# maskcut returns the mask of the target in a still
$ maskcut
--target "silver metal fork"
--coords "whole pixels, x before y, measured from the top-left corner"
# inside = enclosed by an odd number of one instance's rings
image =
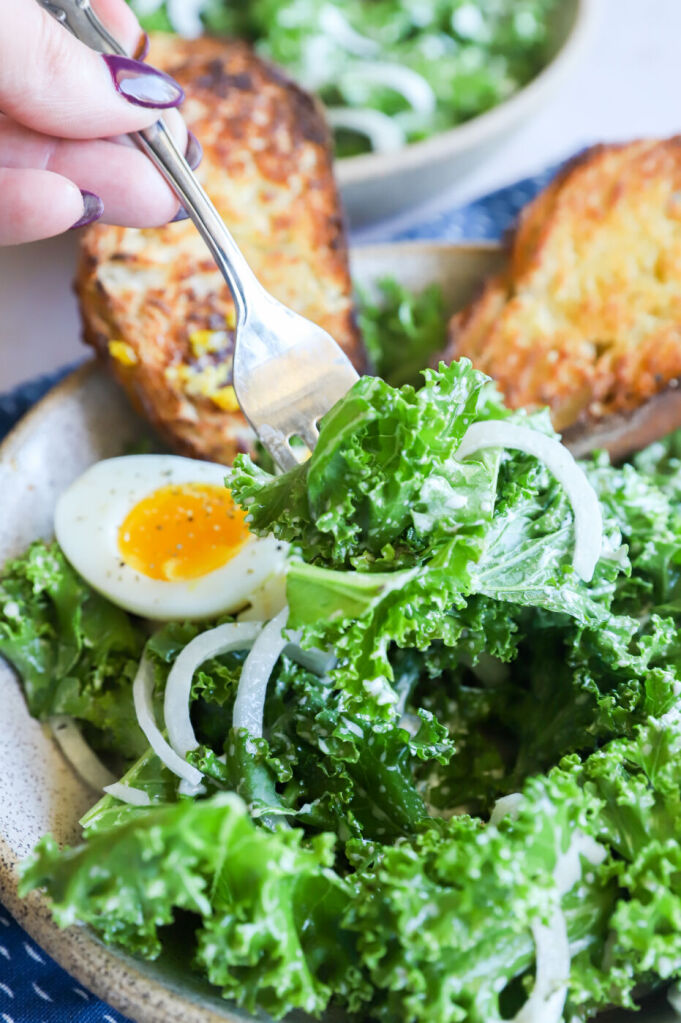
[[[260,285],[214,206],[184,158],[163,120],[157,121],[151,128],[130,136],[161,171],[199,231],[229,287],[235,304],[237,322],[233,369],[233,383],[241,409],[260,440],[282,471],[297,466],[299,459],[291,445],[291,437],[299,437],[311,451],[318,437],[318,422],[353,384],[359,376],[341,348],[326,331],[280,303]],[[90,7],[90,0],[36,0],[80,41],[101,53],[126,54],[106,30]]]

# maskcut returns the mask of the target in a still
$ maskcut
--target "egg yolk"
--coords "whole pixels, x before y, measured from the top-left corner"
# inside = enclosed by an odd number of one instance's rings
[[[140,573],[157,580],[182,581],[196,579],[221,567],[233,557],[250,536],[243,511],[236,507],[228,490],[211,484],[187,483],[160,488],[138,503],[130,512],[119,529],[118,542],[120,553],[125,562]]]

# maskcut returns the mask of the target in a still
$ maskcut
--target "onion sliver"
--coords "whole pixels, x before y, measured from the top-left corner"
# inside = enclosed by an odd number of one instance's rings
[[[511,424],[501,421],[487,421],[472,424],[466,432],[456,452],[456,458],[462,460],[485,448],[510,448],[520,450],[535,457],[543,462],[563,487],[573,509],[575,534],[575,546],[573,556],[573,569],[586,582],[590,581],[601,552],[603,526],[599,501],[583,470],[579,467],[566,447],[556,440],[530,428]]]
[[[514,821],[517,817],[524,797],[521,793],[513,792],[497,799],[495,803],[490,817],[489,824],[497,826],[504,817],[508,816]]]
[[[681,1017],[681,984],[677,981],[667,990],[667,999],[670,1005],[676,1014]]]
[[[277,661],[290,640],[281,634],[288,620],[289,610],[287,606],[266,625],[255,642],[244,664],[241,674],[234,707],[233,724],[234,729],[245,728],[252,737],[262,737],[263,729],[264,706],[268,682]]]
[[[152,804],[148,793],[138,788],[132,787],[120,782],[116,782],[104,787],[104,792],[125,803],[135,806],[148,806]]]
[[[512,1019],[510,1023],[557,1023],[561,1020],[568,989],[571,954],[566,922],[559,899],[573,888],[580,878],[582,870],[580,860],[582,856],[594,865],[598,865],[606,856],[606,850],[591,837],[578,831],[573,836],[568,849],[558,857],[554,871],[554,878],[559,902],[553,909],[548,925],[536,920],[530,925],[535,945],[535,980],[533,988],[526,1002]],[[496,825],[506,816],[516,820],[525,797],[521,793],[515,792],[496,800],[490,819],[490,825]]]
[[[256,622],[226,623],[202,633],[184,647],[175,661],[168,677],[164,702],[164,717],[171,747],[183,764],[187,753],[197,747],[198,743],[191,722],[189,704],[194,673],[203,663],[213,657],[232,651],[250,649],[262,628],[262,623]]]
[[[378,84],[386,87],[401,95],[414,111],[427,116],[434,112],[436,104],[435,95],[431,86],[422,75],[411,69],[398,64],[386,62],[358,62],[353,64],[347,75],[342,76],[339,83],[342,89],[345,81],[349,83],[358,81]]]
[[[372,39],[359,33],[355,30],[341,11],[334,4],[325,4],[320,13],[319,24],[324,33],[331,38],[348,52],[360,56],[372,56],[380,51],[380,45]]]
[[[62,752],[82,780],[95,790],[101,790],[115,782],[116,778],[105,766],[86,742],[74,720],[69,715],[54,715],[49,718],[49,724],[56,740]]]
[[[284,654],[306,670],[321,677],[325,676],[335,666],[337,659],[334,652],[330,650],[325,651],[317,648],[303,648],[290,641],[284,648]]]
[[[571,955],[565,918],[559,902],[553,911],[548,926],[536,920],[531,926],[536,952],[535,982],[530,996],[514,1018],[511,1023],[559,1023],[568,991]],[[582,856],[595,866],[601,863],[606,854],[605,849],[591,837],[576,831],[566,852],[559,856],[554,872],[554,878],[559,899],[574,887],[581,876],[582,870],[580,860]]]
[[[582,869],[579,857],[583,857],[594,866],[598,866],[604,859],[606,855],[606,849],[590,836],[578,831],[574,834],[569,846],[565,853],[561,855],[554,871],[554,877],[558,891],[562,895],[571,890],[581,877]]]
[[[153,750],[169,770],[192,785],[197,786],[201,784],[202,775],[199,770],[186,762],[168,743],[162,734],[155,720],[153,704],[153,694],[154,676],[153,665],[145,652],[141,659],[133,685],[133,696],[136,715],[139,724]]]
[[[379,111],[366,108],[334,107],[326,107],[327,119],[332,128],[354,131],[367,137],[376,152],[394,152],[400,150],[406,144],[406,136],[404,132],[394,119]]]
[[[201,13],[205,6],[205,0],[166,0],[166,6],[168,18],[176,32],[187,38],[196,38],[202,34],[204,29],[201,17]]]
[[[535,981],[531,994],[523,1006],[512,1019],[512,1023],[559,1023],[567,995],[570,966],[570,953],[566,922],[561,909],[557,907],[553,912],[548,926],[536,920],[531,926],[535,947]]]

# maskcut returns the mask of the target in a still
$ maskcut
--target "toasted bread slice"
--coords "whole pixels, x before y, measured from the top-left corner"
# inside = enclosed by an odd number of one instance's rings
[[[183,113],[205,150],[198,174],[259,279],[277,298],[329,331],[360,370],[364,366],[364,353],[355,320],[345,234],[332,167],[330,141],[322,113],[312,98],[241,42],[206,39],[184,41],[168,36],[154,39],[151,60],[174,76],[188,93]],[[134,402],[177,451],[230,464],[236,452],[251,449],[254,439],[236,403],[231,377],[235,311],[228,289],[192,223],[186,222],[146,231],[94,225],[84,236],[76,284],[82,312],[85,339],[105,359]]]
[[[505,269],[487,282],[478,299],[451,320],[445,358],[449,360],[464,356],[497,380],[510,406],[534,408],[548,404],[557,430],[578,430],[614,414],[628,414],[681,377],[681,137],[665,141],[640,141],[625,145],[598,146],[584,153],[564,169],[551,185],[522,211]]]

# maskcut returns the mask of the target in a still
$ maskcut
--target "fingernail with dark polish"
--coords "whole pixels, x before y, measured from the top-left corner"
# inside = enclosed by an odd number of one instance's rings
[[[176,215],[172,219],[169,223],[174,223],[178,222],[185,221],[189,219],[189,215],[186,210],[181,206]]]
[[[142,32],[134,58],[139,61],[144,61],[148,55],[150,47],[150,39],[147,32]]]
[[[72,230],[86,226],[98,220],[102,215],[104,211],[104,204],[100,197],[93,193],[88,191],[81,190],[81,194],[83,199],[84,211],[82,217],[69,229]]]
[[[108,67],[117,90],[128,102],[146,108],[164,109],[178,106],[184,101],[184,92],[180,85],[164,73],[137,60],[117,55],[103,54],[103,58]]]
[[[187,162],[192,170],[196,170],[202,161],[203,155],[203,149],[200,142],[193,133],[189,130],[185,158]]]

